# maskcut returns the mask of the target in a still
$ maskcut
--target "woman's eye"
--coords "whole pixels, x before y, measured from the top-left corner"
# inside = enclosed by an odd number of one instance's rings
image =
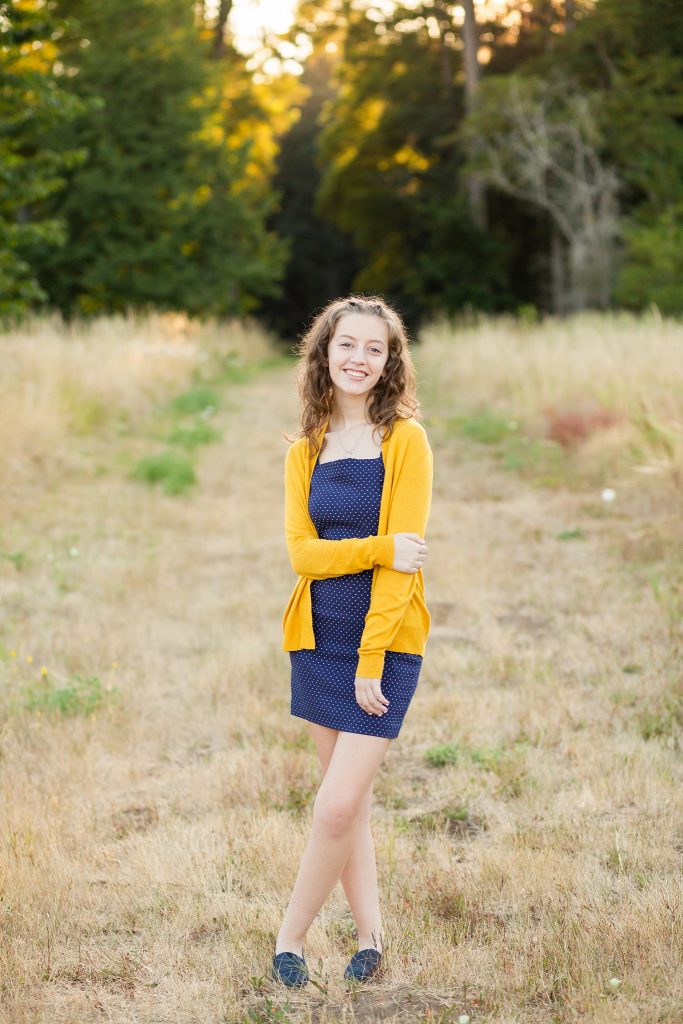
[[[339,347],[351,347],[351,343],[347,342],[341,342]],[[381,350],[375,349],[371,350],[373,354],[381,354]]]

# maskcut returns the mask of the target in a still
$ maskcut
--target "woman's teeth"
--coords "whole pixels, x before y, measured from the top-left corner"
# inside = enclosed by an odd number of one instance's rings
[[[368,375],[361,371],[359,372],[355,371],[345,370],[346,373],[356,379],[362,379]]]

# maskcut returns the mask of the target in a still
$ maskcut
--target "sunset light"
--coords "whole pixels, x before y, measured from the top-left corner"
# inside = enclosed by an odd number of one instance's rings
[[[243,53],[251,53],[257,50],[262,44],[264,31],[278,34],[287,31],[292,23],[297,0],[235,0],[230,19],[230,23],[234,33],[237,46]]]

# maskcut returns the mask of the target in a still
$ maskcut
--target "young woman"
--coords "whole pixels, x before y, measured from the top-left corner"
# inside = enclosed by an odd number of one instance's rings
[[[341,881],[358,929],[359,949],[345,969],[345,979],[367,980],[380,969],[383,945],[374,845],[370,827],[372,784],[391,740],[397,737],[418,682],[430,624],[421,573],[428,551],[424,538],[431,503],[433,454],[418,415],[415,374],[401,317],[379,297],[352,297],[333,301],[319,314],[299,344],[298,392],[301,402],[301,429],[285,458],[285,532],[289,557],[298,579],[283,615],[283,649],[291,653],[291,714],[308,721],[324,775],[314,802],[312,831],[276,942],[272,976],[290,986],[305,985],[309,978],[303,950],[307,931],[337,881]]]

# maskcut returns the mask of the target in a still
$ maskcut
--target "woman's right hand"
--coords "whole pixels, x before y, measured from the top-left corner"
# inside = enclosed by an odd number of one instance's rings
[[[422,567],[427,556],[428,550],[426,543],[418,533],[403,532],[394,534],[394,562],[391,569],[406,573],[415,573]]]

